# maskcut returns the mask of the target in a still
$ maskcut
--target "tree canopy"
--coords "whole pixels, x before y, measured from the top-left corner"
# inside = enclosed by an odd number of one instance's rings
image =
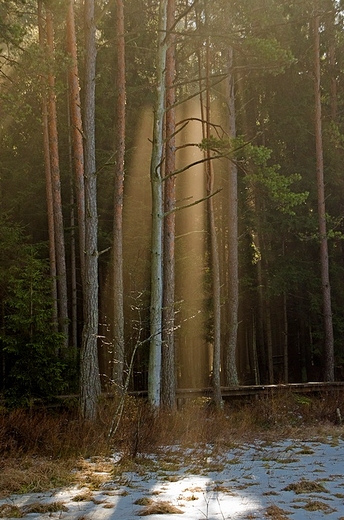
[[[343,223],[344,189],[341,171],[343,158],[343,3],[329,0],[307,2],[266,1],[140,0],[95,2],[95,11],[85,18],[86,2],[72,1],[0,0],[0,245],[0,325],[1,391],[9,403],[38,398],[48,398],[59,392],[78,392],[78,382],[93,379],[96,390],[111,388],[120,393],[129,390],[150,390],[158,404],[161,391],[174,407],[174,389],[230,384],[227,345],[231,344],[239,384],[323,380],[327,337],[324,316],[330,311],[333,334],[333,378],[343,378]],[[326,239],[332,310],[325,312],[320,250]],[[323,162],[326,233],[319,228],[319,188],[317,181],[320,142]],[[315,82],[315,35],[318,39],[318,85],[321,128],[315,124],[317,112]],[[60,169],[51,195],[55,197],[54,219],[49,220],[49,175]],[[68,6],[73,8],[75,42],[67,46]],[[51,270],[52,257],[59,263],[62,254],[66,265],[65,275]],[[163,367],[166,359],[172,360],[174,377],[168,378]],[[93,352],[85,369],[87,342],[93,342]],[[52,131],[53,105],[56,110],[56,137]],[[43,8],[39,40],[38,4]],[[49,48],[49,15],[54,37]],[[66,295],[61,288],[61,276],[66,276]],[[44,141],[44,116],[49,129]],[[57,211],[62,228],[58,232]],[[168,7],[170,19],[163,18]]]

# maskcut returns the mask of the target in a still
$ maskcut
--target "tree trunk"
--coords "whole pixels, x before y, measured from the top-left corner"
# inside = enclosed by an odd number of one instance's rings
[[[336,18],[336,10],[334,6],[332,13],[331,11],[329,27],[331,36],[330,39],[330,43],[328,53],[329,57],[330,77],[331,84],[330,87],[330,95],[331,117],[335,123],[337,119],[338,105],[338,99],[337,101],[338,93],[337,75],[336,66],[336,40],[335,36]]]
[[[75,216],[75,204],[73,174],[73,157],[71,133],[71,116],[69,100],[69,81],[67,76],[68,93],[67,91],[67,109],[69,125],[68,140],[68,148],[70,180],[70,259],[70,296],[71,306],[70,310],[71,322],[71,344],[73,355],[73,361],[76,361],[78,352],[78,341],[77,324],[78,320],[77,275],[76,244],[76,235],[75,231],[76,227]]]
[[[252,317],[252,346],[253,362],[254,380],[256,385],[260,385],[260,375],[258,358],[257,345],[256,320],[254,314]]]
[[[223,405],[221,391],[221,381],[220,377],[221,371],[221,314],[220,291],[220,272],[219,259],[218,244],[216,232],[214,205],[213,197],[211,195],[207,200],[208,218],[210,246],[210,262],[212,281],[213,321],[214,332],[213,343],[213,361],[212,380],[214,396],[214,403],[216,408],[220,409]],[[213,191],[213,175],[210,157],[207,166],[207,194],[210,195]]]
[[[175,176],[171,176],[164,182],[164,209],[165,213],[164,228],[163,273],[163,339],[162,362],[162,401],[165,406],[171,409],[175,408],[176,404],[175,348],[174,342],[175,312],[174,302],[175,296]],[[175,101],[175,89],[174,85],[175,73],[175,35],[168,33],[168,47],[166,57],[166,144],[165,173],[167,177],[175,171],[175,111],[174,107]],[[175,0],[168,0],[167,13],[167,26],[169,32],[173,26],[175,17]]]
[[[84,165],[83,134],[82,121],[78,66],[74,13],[74,0],[68,0],[66,25],[67,27],[67,49],[70,57],[71,63],[68,73],[69,101],[71,126],[71,131],[73,150],[73,158],[75,178],[75,193],[76,197],[79,237],[79,245],[81,273],[82,280],[84,280],[85,260],[85,201],[84,178]]]
[[[239,384],[237,372],[236,359],[237,334],[238,324],[239,286],[238,261],[238,199],[237,176],[237,167],[235,163],[231,161],[229,165],[228,204],[228,269],[229,273],[228,280],[228,341],[225,351],[225,382],[226,386],[234,386]],[[228,60],[227,97],[229,128],[229,137],[232,139],[236,137],[236,124],[235,99],[233,69],[233,51],[231,47],[228,51]]]
[[[71,228],[70,241],[70,268],[71,272],[70,277],[71,309],[71,344],[73,348],[73,360],[77,360],[78,346],[78,329],[77,325],[78,321],[78,302],[77,279],[77,267],[76,252],[75,213],[74,206],[75,202],[74,195],[74,186],[72,180],[72,167],[71,165],[70,200],[71,209],[70,212],[70,224]],[[72,162],[70,159],[70,166]],[[71,149],[70,142],[69,144]]]
[[[163,221],[163,199],[162,168],[164,141],[165,82],[166,65],[167,9],[167,0],[161,0],[159,10],[159,19],[156,84],[157,94],[155,105],[152,154],[150,172],[152,196],[152,224],[151,247],[151,292],[150,315],[150,333],[151,337],[148,376],[148,401],[155,408],[160,407],[162,340],[162,316],[163,296],[162,263]]]
[[[284,324],[283,339],[284,337],[283,344],[283,356],[284,378],[284,382],[286,385],[289,381],[289,369],[288,334],[288,326],[287,303],[287,296],[286,291],[283,291],[283,320]]]
[[[265,317],[264,308],[265,304],[264,291],[264,282],[261,252],[261,248],[259,232],[260,225],[258,216],[256,219],[256,230],[251,230],[252,239],[252,243],[259,257],[256,261],[256,270],[258,290],[258,303],[256,329],[256,333],[258,341],[258,349],[256,343],[257,357],[261,364],[262,369],[260,371],[260,375],[262,372],[261,382],[266,382],[268,379],[268,366],[265,335]],[[257,203],[253,202],[254,209],[257,208]],[[255,200],[255,196],[253,194],[253,200]]]
[[[97,178],[95,156],[95,89],[96,55],[94,11],[94,0],[85,0],[84,6],[85,34],[85,64],[84,125],[85,145],[84,149],[85,165],[85,206],[86,210],[85,231],[85,269],[84,292],[84,322],[81,353],[80,394],[81,404],[81,413],[84,419],[95,420],[97,412],[97,402],[101,391],[99,373],[97,344],[98,332],[98,261],[97,238],[98,219],[97,210]]]
[[[60,329],[64,337],[64,352],[61,357],[64,357],[67,352],[69,342],[68,333],[68,305],[66,265],[65,252],[64,229],[62,209],[61,186],[59,161],[58,142],[57,119],[55,85],[55,78],[51,69],[48,76],[49,91],[48,96],[48,118],[49,138],[50,160],[54,214],[54,226],[57,275],[58,301]],[[52,12],[46,8],[46,20],[47,42],[49,57],[52,62],[54,53],[54,33]]]
[[[283,290],[283,322],[284,326],[283,335],[283,360],[284,378],[284,382],[286,385],[289,381],[289,345],[288,336],[289,332],[288,323],[288,313],[287,298],[287,294],[286,290]],[[283,240],[283,257],[285,257],[285,243]]]
[[[266,333],[267,350],[268,364],[268,378],[269,384],[274,384],[274,377],[273,354],[273,346],[272,333],[271,314],[270,301],[266,299],[265,306],[265,311]]]
[[[114,181],[113,249],[113,320],[112,324],[113,330],[113,357],[112,378],[117,388],[121,391],[123,387],[123,380],[125,353],[124,336],[123,293],[123,199],[124,181],[125,153],[126,111],[125,113],[126,101],[125,52],[125,32],[124,19],[123,0],[116,0],[116,23],[117,45],[117,91],[116,114],[116,167]]]
[[[316,158],[318,206],[319,236],[320,242],[320,253],[321,275],[323,302],[323,313],[325,337],[324,340],[324,352],[325,362],[324,377],[325,381],[334,381],[334,345],[332,319],[331,296],[329,273],[328,244],[327,239],[325,199],[324,174],[322,134],[321,88],[320,75],[320,42],[319,31],[320,17],[316,13],[313,19],[314,43],[314,84],[315,106],[315,136]]]
[[[215,219],[214,199],[211,195],[214,187],[214,178],[210,150],[207,149],[206,154],[207,162],[205,163],[207,184],[207,212],[209,232],[210,256],[211,283],[212,289],[213,325],[213,361],[212,374],[213,396],[215,407],[219,409],[223,407],[221,391],[221,382],[220,378],[221,370],[221,316],[220,273],[218,243],[217,239]],[[210,140],[210,86],[209,75],[210,64],[209,41],[207,41],[206,48],[206,139]]]
[[[42,77],[42,119],[43,141],[45,172],[46,188],[47,213],[48,225],[49,247],[50,272],[51,280],[51,290],[53,306],[53,318],[54,328],[57,333],[58,330],[58,299],[57,290],[56,267],[55,235],[54,222],[54,213],[53,196],[51,172],[49,137],[48,115],[47,92],[47,78]],[[38,17],[39,43],[43,52],[45,52],[45,46],[44,27],[42,9],[42,0],[38,0]]]

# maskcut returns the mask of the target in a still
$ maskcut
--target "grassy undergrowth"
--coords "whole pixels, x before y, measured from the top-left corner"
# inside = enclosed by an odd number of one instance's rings
[[[209,443],[221,449],[227,449],[236,444],[248,442],[258,438],[273,440],[284,437],[313,438],[323,438],[328,435],[339,436],[343,434],[343,426],[339,424],[340,418],[344,413],[344,396],[320,396],[312,398],[290,393],[282,396],[273,395],[255,400],[226,403],[222,411],[218,412],[204,399],[188,402],[180,410],[173,412],[163,411],[159,414],[154,414],[143,400],[128,397],[124,413],[115,437],[108,439],[116,407],[116,398],[108,399],[100,404],[99,417],[96,423],[88,423],[79,419],[76,412],[66,411],[57,412],[32,410],[0,411],[0,498],[14,493],[39,492],[77,482],[81,472],[71,470],[81,467],[86,459],[98,457],[102,458],[119,451],[124,464],[142,454],[154,452],[162,446],[196,447]]]

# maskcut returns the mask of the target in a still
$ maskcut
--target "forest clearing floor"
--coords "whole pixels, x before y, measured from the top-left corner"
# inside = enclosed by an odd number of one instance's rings
[[[155,414],[141,400],[129,399],[116,432],[109,440],[114,414],[107,401],[100,410],[99,419],[96,423],[85,423],[74,414],[16,411],[0,414],[0,518],[100,520],[133,520],[139,516],[148,516],[153,520],[164,520],[181,517],[185,520],[250,520],[254,519],[291,520],[317,519],[344,520],[344,429],[340,410],[344,410],[344,395],[308,398],[292,395],[227,405],[219,413],[203,401],[191,402],[180,411]]]
[[[135,459],[122,460],[120,456],[106,457],[92,457],[87,460],[80,460],[76,468],[72,470],[74,483],[68,486],[53,489],[47,492],[15,494],[0,499],[0,518],[57,518],[61,519],[128,520],[148,515],[153,519],[165,519],[180,515],[186,520],[249,519],[291,519],[296,520],[325,518],[338,520],[344,517],[344,440],[338,427],[333,435],[308,436],[306,429],[300,439],[258,440],[247,443],[220,447],[209,444],[186,448],[178,446],[166,446],[151,454],[137,455]]]

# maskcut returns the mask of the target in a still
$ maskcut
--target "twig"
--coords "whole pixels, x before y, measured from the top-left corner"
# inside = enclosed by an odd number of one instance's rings
[[[164,217],[165,217],[179,210],[189,208],[207,200],[222,191],[222,188],[219,189],[212,193],[207,196],[197,200],[192,203],[177,207],[172,209],[171,211],[164,213]]]

